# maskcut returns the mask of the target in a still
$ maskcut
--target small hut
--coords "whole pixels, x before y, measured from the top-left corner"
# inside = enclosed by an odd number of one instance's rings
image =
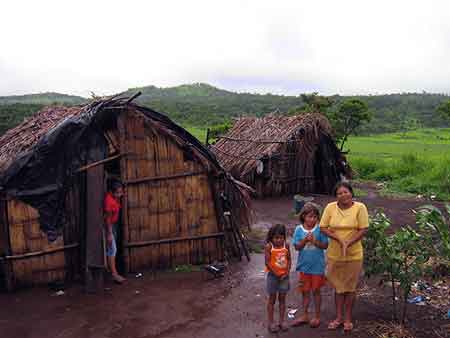
[[[350,174],[345,158],[336,146],[332,134],[332,129],[328,120],[324,115],[317,113],[311,113],[292,116],[269,115],[261,118],[251,117],[238,118],[229,132],[218,140],[211,148],[216,155],[223,167],[238,179],[254,188],[260,198],[264,197],[303,193],[330,193],[333,187],[342,177]]]
[[[195,138],[164,115],[150,109],[131,103],[134,97],[101,99],[80,107],[48,107],[0,137],[0,283],[9,290],[19,286],[41,284],[87,276],[90,269],[104,268],[105,264],[102,237],[103,212],[102,208],[107,179],[119,178],[125,185],[118,246],[119,267],[123,273],[139,271],[144,268],[161,269],[184,264],[197,264],[223,260],[225,256],[240,258],[245,248],[238,228],[248,220],[247,187],[225,172],[212,153]]]

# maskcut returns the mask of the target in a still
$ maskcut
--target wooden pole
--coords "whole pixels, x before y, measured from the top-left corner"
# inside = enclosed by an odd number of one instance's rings
[[[29,253],[14,255],[9,255],[4,257],[0,257],[0,261],[4,261],[22,259],[33,257],[37,257],[40,256],[54,253],[70,249],[77,248],[79,245],[79,243],[74,243],[72,244],[71,244],[60,247],[50,249],[39,251]]]
[[[124,181],[124,183],[129,184],[133,184],[151,181],[167,180],[190,176],[194,176],[206,174],[206,172],[202,171],[200,172],[192,172],[177,174],[171,175],[155,176],[145,177],[134,179],[132,179]]]
[[[224,236],[224,235],[223,231],[219,233],[215,233],[203,235],[191,236],[179,237],[169,238],[158,240],[141,241],[137,242],[132,242],[124,244],[125,247],[129,248],[134,247],[138,247],[156,245],[165,244],[183,241],[200,240],[212,238],[219,238]]]
[[[121,177],[122,181],[125,186],[125,193],[122,199],[122,237],[122,245],[128,243],[129,238],[128,215],[128,201],[126,185],[127,185],[126,179],[128,178],[127,171],[127,157],[123,156],[121,159],[120,164]],[[127,111],[124,111],[118,116],[117,123],[119,134],[119,138],[120,150],[121,154],[127,154],[126,134],[125,125],[126,121],[126,117]],[[129,255],[129,249],[124,248],[123,252],[124,268],[126,273],[128,273],[130,268]]]
[[[75,171],[78,172],[84,171],[93,167],[100,165],[118,158],[124,155],[125,154],[117,154],[119,155],[112,156],[108,158],[98,161],[94,162],[79,168]]]

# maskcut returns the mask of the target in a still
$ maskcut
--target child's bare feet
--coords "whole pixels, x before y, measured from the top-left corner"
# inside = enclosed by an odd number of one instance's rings
[[[304,313],[297,319],[292,323],[292,326],[301,326],[299,325],[307,324],[309,322],[309,318],[307,313]]]
[[[120,275],[118,274],[114,274],[116,275],[112,275],[113,280],[117,283],[119,284],[123,284],[121,283],[125,282],[126,279]]]
[[[287,324],[285,322],[281,322],[280,325],[279,325],[282,331],[287,331],[289,328]]]
[[[312,328],[316,328],[320,326],[320,318],[316,317],[317,318],[313,318],[310,322],[310,327]]]
[[[268,327],[269,332],[274,333],[278,332],[279,328],[279,326],[274,323],[270,323],[269,322]]]

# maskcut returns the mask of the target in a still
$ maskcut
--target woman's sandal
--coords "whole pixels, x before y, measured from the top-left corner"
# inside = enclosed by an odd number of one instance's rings
[[[344,332],[351,332],[353,329],[353,323],[350,321],[344,321],[343,325],[344,327]]]
[[[331,321],[328,325],[328,329],[331,330],[335,330],[339,328],[339,327],[343,325],[343,322],[336,320]]]
[[[320,325],[320,319],[316,318],[313,318],[309,323],[311,328],[318,328]]]

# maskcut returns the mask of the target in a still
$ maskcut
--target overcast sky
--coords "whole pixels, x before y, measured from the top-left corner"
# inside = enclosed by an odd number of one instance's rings
[[[51,91],[88,96],[91,91],[99,95],[111,94],[132,87],[154,85],[163,87],[196,82],[206,82],[228,90],[297,95],[303,92],[317,91],[322,94],[353,94],[405,92],[429,92],[450,93],[450,1],[355,0],[335,1],[310,0],[278,1],[150,0],[143,1],[63,0],[2,0],[0,22],[0,96]]]

